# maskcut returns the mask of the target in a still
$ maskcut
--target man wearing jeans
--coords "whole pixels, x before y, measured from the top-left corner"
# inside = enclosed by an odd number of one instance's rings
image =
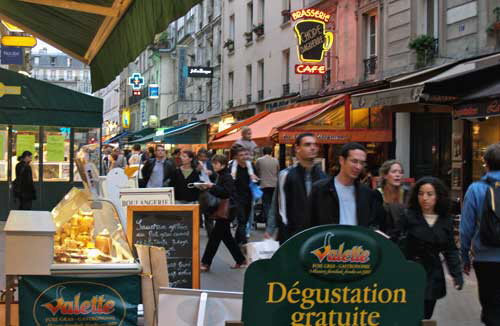
[[[469,275],[471,267],[471,255],[473,252],[473,264],[477,279],[479,294],[479,298],[482,308],[482,314],[481,318],[483,323],[488,326],[500,326],[500,282],[498,278],[500,274],[500,247],[491,247],[484,245],[481,241],[479,229],[480,220],[482,216],[486,193],[489,189],[490,185],[500,181],[500,142],[489,146],[486,150],[483,158],[486,165],[486,174],[482,177],[480,181],[475,182],[470,185],[465,196],[460,223],[460,232],[462,259],[464,264],[464,270],[465,274]]]
[[[249,158],[248,150],[240,146],[234,148],[235,159],[237,164],[236,171],[236,177],[234,181],[235,182],[236,190],[234,197],[236,208],[237,220],[238,224],[235,235],[236,242],[240,245],[247,243],[246,231],[246,227],[251,210],[252,202],[252,195],[250,187],[250,176],[247,165],[247,161]]]
[[[280,168],[279,167],[279,161],[271,156],[272,150],[270,147],[264,147],[263,152],[264,156],[260,158],[256,161],[256,165],[257,173],[260,179],[260,186],[263,192],[262,202],[263,206],[263,217],[267,220],[273,196],[274,191],[277,184],[277,180]]]

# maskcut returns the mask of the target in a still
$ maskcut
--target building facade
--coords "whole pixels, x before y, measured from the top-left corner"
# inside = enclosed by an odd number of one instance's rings
[[[56,85],[60,86],[80,92],[88,94],[92,92],[89,66],[63,53],[48,53],[46,49],[42,49],[37,53],[32,53],[30,60],[32,70],[30,72],[33,78],[46,81]]]

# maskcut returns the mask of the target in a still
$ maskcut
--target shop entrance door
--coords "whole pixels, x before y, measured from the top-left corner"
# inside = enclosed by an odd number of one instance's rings
[[[412,113],[411,118],[411,143],[410,148],[411,172],[411,176],[418,179],[424,176],[433,176],[437,177],[450,186],[451,178],[451,140],[452,124],[451,115],[447,113]]]

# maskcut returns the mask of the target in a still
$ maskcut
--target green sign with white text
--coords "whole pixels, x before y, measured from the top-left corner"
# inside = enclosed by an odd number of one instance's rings
[[[423,309],[425,285],[425,273],[422,267],[416,263],[407,261],[399,249],[394,243],[373,231],[361,227],[334,225],[325,225],[306,230],[289,239],[274,255],[271,259],[257,261],[250,265],[245,274],[244,294],[242,319],[245,325],[272,326],[278,325],[305,326],[414,326],[420,325],[423,318]]]

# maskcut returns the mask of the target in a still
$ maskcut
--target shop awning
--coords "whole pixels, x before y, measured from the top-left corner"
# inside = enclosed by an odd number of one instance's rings
[[[445,70],[440,72],[436,75],[421,81],[407,85],[369,92],[352,95],[352,109],[382,106],[392,106],[418,103],[441,104],[445,103],[447,104],[459,100],[460,96],[471,87],[470,79],[474,74],[482,82],[489,80],[495,76],[486,74],[481,70],[496,65],[500,59],[500,54],[493,54],[495,55],[486,56],[471,60],[462,60],[449,67]],[[407,80],[408,77],[404,77],[400,80],[394,80],[392,84],[400,85],[403,79]]]
[[[321,108],[308,115],[303,116],[283,124],[278,128],[274,130],[273,137],[281,144],[294,144],[297,136],[302,133],[307,132],[314,134],[318,142],[324,144],[340,144],[352,141],[359,142],[392,142],[392,129],[389,124],[386,129],[351,129],[346,127],[346,118],[348,118],[345,112],[350,109],[349,104],[349,95],[342,94],[333,99],[328,105]]]
[[[208,124],[201,122],[193,122],[184,125],[168,129],[164,132],[163,136],[158,137],[159,141],[166,144],[206,144],[208,140]]]
[[[102,126],[103,118],[102,111],[103,103],[102,99],[38,80],[34,79],[10,70],[0,69],[0,96],[0,116],[0,124],[14,124],[71,127],[82,127],[99,128]]]
[[[93,91],[104,87],[110,82],[153,41],[155,35],[165,30],[170,22],[183,15],[200,0],[86,0],[79,1],[57,0],[0,0],[0,17],[8,21],[81,61],[91,65]]]
[[[129,133],[128,138],[130,140],[136,140],[142,138],[146,136],[154,133],[156,129],[154,128],[145,128],[141,130],[135,132]]]
[[[250,124],[245,121],[239,124],[240,127],[247,125],[252,129],[252,139],[260,146],[270,145],[274,142],[271,138],[274,130],[280,127],[280,126],[302,118],[306,116],[331,105],[334,100],[329,100],[329,101],[321,103],[306,105],[274,112],[267,113],[263,115],[256,121],[254,117],[247,119],[247,120],[252,119]],[[216,149],[223,148],[230,148],[235,141],[241,138],[241,134],[238,132],[240,128],[234,128],[235,126],[232,128],[232,133],[226,135],[218,139],[214,139],[210,144],[210,148]]]
[[[130,134],[129,133],[128,131],[125,131],[105,141],[104,144],[109,144],[117,142],[124,137],[125,137]]]

